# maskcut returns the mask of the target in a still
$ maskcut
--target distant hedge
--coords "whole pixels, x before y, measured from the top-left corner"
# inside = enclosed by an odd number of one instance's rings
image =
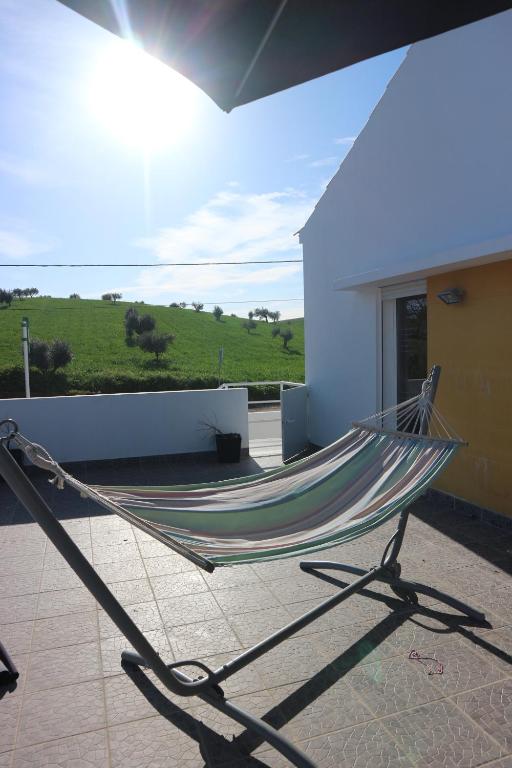
[[[31,369],[30,378],[31,394],[35,396],[50,396],[70,394],[87,394],[132,392],[147,391],[155,391],[216,388],[218,384],[217,377],[189,378],[180,378],[168,374],[164,371],[146,374],[142,383],[139,376],[112,372],[92,373],[88,376],[82,372],[77,376],[60,372],[44,375],[35,369]],[[3,397],[23,397],[25,393],[24,372],[22,367],[11,367],[0,370],[0,389]]]

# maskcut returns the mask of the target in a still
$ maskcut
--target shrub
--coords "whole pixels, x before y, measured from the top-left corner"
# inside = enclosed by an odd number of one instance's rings
[[[50,348],[48,343],[44,341],[36,339],[32,339],[30,343],[29,358],[30,365],[32,365],[39,369],[42,373],[46,373],[50,369],[51,365]]]
[[[51,366],[54,371],[67,365],[72,361],[73,356],[71,348],[68,342],[60,339],[55,339],[50,343],[49,351]]]
[[[173,302],[169,305],[170,307],[171,308],[180,308],[180,306],[177,302]]]
[[[173,342],[175,337],[171,334],[163,334],[152,331],[148,331],[141,334],[137,342],[141,349],[145,352],[155,354],[157,362],[159,361],[159,356],[165,353],[169,344]]]
[[[126,336],[128,338],[132,338],[134,332],[137,332],[139,327],[139,316],[137,310],[131,307],[126,310],[124,318],[124,324]]]
[[[135,329],[138,334],[142,334],[144,333],[153,331],[156,325],[156,320],[152,315],[146,314],[138,318],[138,327]]]
[[[248,317],[251,321],[254,317],[254,313],[253,311],[249,311],[248,313]]]
[[[102,300],[107,301],[111,301],[112,299],[112,294],[110,293],[106,293],[101,296],[101,298]]]
[[[272,338],[277,338],[275,337],[280,336],[281,330],[279,326],[274,326],[271,330]]]
[[[72,293],[71,295],[70,293],[69,299],[79,299],[81,298],[79,294],[77,293]]]
[[[281,330],[280,335],[283,340],[283,346],[286,350],[288,347],[288,342],[292,339],[294,335],[291,329],[292,328],[287,328],[283,330]]]
[[[11,305],[13,298],[13,293],[10,291],[2,289],[0,289],[0,304],[3,304],[9,306]]]
[[[49,343],[42,340],[34,339],[30,342],[29,359],[30,365],[36,366],[43,374],[51,370],[55,371],[59,368],[63,368],[72,361],[73,355],[69,343],[60,339],[55,339]]]
[[[223,309],[220,306],[216,305],[213,310],[213,314],[216,320],[219,321],[224,313]]]
[[[203,310],[204,306],[204,304],[200,302],[194,302],[196,301],[192,302],[192,306],[196,312],[200,312]]]
[[[257,327],[257,323],[252,319],[249,319],[243,323],[241,326],[247,330],[248,334]]]

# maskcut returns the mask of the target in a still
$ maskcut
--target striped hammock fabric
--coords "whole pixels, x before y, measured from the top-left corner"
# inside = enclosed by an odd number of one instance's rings
[[[407,506],[426,489],[452,457],[461,443],[457,441],[387,432],[359,426],[331,445],[308,458],[263,474],[215,483],[181,486],[136,487],[84,486],[97,501],[113,511],[121,512],[134,523],[210,570],[214,567],[276,559],[320,550],[355,538],[380,525]]]

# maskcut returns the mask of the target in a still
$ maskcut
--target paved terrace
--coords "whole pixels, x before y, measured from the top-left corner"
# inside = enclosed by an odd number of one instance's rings
[[[407,575],[433,584],[486,610],[490,624],[479,627],[427,599],[414,614],[382,587],[377,600],[355,596],[227,682],[226,693],[288,734],[323,768],[438,766],[512,768],[512,662],[511,535],[454,513],[429,500],[416,503],[401,560]],[[36,525],[30,522],[5,486],[0,485],[0,634],[22,672],[18,687],[0,701],[0,768],[173,768],[177,767],[278,768],[288,764],[275,750],[195,698],[166,701],[152,675],[135,670],[129,676],[120,668],[120,653],[127,643]],[[197,657],[214,666],[265,636],[333,592],[335,586],[300,572],[297,560],[221,569],[209,576],[115,516],[106,515],[68,490],[59,493],[40,474],[33,474],[39,488],[56,507],[63,524],[166,660]],[[222,466],[210,461],[195,463],[136,462],[118,467],[78,467],[77,474],[89,482],[178,483],[255,472],[279,460],[274,444],[258,443],[252,457],[235,466]],[[326,557],[367,565],[377,562],[393,525],[386,525],[374,534],[329,551]],[[408,659],[410,650],[438,659],[445,667],[442,675],[428,675],[428,664]]]

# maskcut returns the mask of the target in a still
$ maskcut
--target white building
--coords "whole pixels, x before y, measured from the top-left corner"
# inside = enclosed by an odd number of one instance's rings
[[[512,514],[512,440],[512,176],[512,11],[507,12],[414,45],[300,233],[304,258],[306,350],[306,380],[309,390],[309,439],[323,446],[344,432],[349,423],[403,397],[433,362],[443,365],[438,403],[470,445],[445,476],[444,489],[460,497],[505,514]],[[449,307],[437,298],[437,292],[454,286],[464,291],[464,302]],[[427,308],[428,324],[416,334]],[[399,301],[408,297],[420,297],[413,302]]]

